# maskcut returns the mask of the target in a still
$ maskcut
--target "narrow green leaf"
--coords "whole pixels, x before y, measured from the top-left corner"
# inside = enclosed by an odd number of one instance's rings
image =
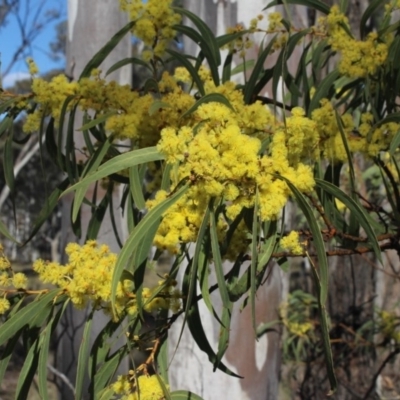
[[[186,17],[191,20],[198,30],[200,34],[201,40],[199,44],[202,49],[209,49],[210,54],[204,53],[209,65],[213,78],[215,84],[218,85],[219,83],[218,67],[221,63],[221,58],[218,44],[216,39],[213,33],[206,23],[200,18],[186,9],[175,7],[173,7],[174,11]]]
[[[261,246],[260,251],[258,255],[257,266],[257,271],[261,270],[267,265],[270,260],[272,255],[276,248],[278,242],[278,238],[277,225],[276,221],[268,221],[264,230],[266,233],[264,238],[264,242]]]
[[[174,59],[175,59],[181,63],[188,71],[191,77],[196,85],[198,89],[200,94],[203,96],[205,95],[205,91],[204,86],[198,73],[192,64],[188,59],[188,58],[181,54],[177,52],[167,48],[166,52],[172,55]]]
[[[11,127],[12,129],[14,121],[12,117],[6,116],[0,122],[0,137],[2,137],[4,133],[8,132]],[[1,115],[1,111],[0,113]]]
[[[223,308],[222,313],[220,329],[218,343],[218,349],[215,360],[214,365],[214,372],[218,367],[229,346],[230,334],[231,326],[232,302],[228,308]]]
[[[214,83],[217,85],[219,84],[218,66],[215,62],[213,52],[209,44],[202,36],[202,35],[192,28],[188,26],[182,25],[174,25],[173,28],[184,35],[184,36],[189,38],[193,40],[199,47],[200,45],[201,53],[199,54],[199,58],[203,58],[203,55],[208,61],[210,60],[209,66]],[[218,54],[219,56],[219,49]]]
[[[224,275],[221,255],[220,250],[220,246],[218,240],[217,227],[217,223],[214,210],[212,208],[210,211],[210,232],[212,252],[215,271],[219,290],[223,306],[223,307],[228,308],[230,307],[230,302],[227,288]]]
[[[311,269],[316,285],[317,295],[317,299],[319,310],[320,317],[321,321],[321,327],[323,343],[323,346],[326,363],[329,381],[331,386],[331,390],[328,395],[332,394],[336,391],[337,387],[337,382],[335,373],[334,368],[331,345],[330,340],[329,333],[329,329],[328,316],[325,305],[322,301],[323,300],[323,296],[322,292],[323,288],[316,268],[314,264],[312,259],[308,256],[308,258],[312,267]]]
[[[19,375],[15,392],[15,400],[26,400],[28,395],[29,390],[31,386],[37,367],[39,352],[38,339],[36,339],[29,349],[27,356],[25,358],[24,363]]]
[[[143,181],[139,174],[139,168],[137,164],[136,166],[129,168],[129,186],[134,203],[136,207],[140,210],[144,210],[146,208],[146,204],[145,199],[143,193]]]
[[[178,390],[180,391],[175,391],[171,393],[171,399],[174,400],[203,400],[201,397],[189,391]]]
[[[269,3],[268,4],[263,10],[265,10],[271,7],[278,5],[294,4],[301,5],[317,10],[323,13],[324,14],[328,14],[330,10],[329,6],[322,2],[323,1],[315,0],[274,0]]]
[[[209,285],[210,285],[209,280],[210,271],[206,248],[205,248],[203,244],[203,248],[200,252],[198,256],[198,261],[196,262],[198,266],[198,278],[201,292],[203,300],[210,313],[214,315],[215,313],[212,302],[210,294]]]
[[[18,101],[18,98],[13,97],[9,99],[0,103],[0,114],[3,114],[5,112],[11,107],[14,102]]]
[[[371,0],[368,6],[365,10],[361,18],[360,23],[360,35],[362,39],[366,36],[368,27],[367,28],[367,24],[369,20],[373,14],[377,9],[385,4],[382,0]]]
[[[90,174],[95,172],[99,167],[108,151],[110,147],[112,142],[112,138],[109,138],[99,146],[91,158],[87,163],[82,173],[82,177],[84,178]],[[87,191],[91,183],[89,183],[77,188],[74,199],[72,210],[72,221],[75,222],[76,220]]]
[[[15,243],[18,243],[16,239],[10,234],[6,225],[0,220],[0,232],[3,236],[7,238],[11,241]]]
[[[227,374],[238,378],[242,378],[230,370],[221,362],[217,363],[217,357],[210,344],[206,336],[201,320],[197,302],[193,300],[191,307],[187,316],[187,323],[192,336],[198,346],[200,350],[206,353],[211,363],[217,366],[218,369]]]
[[[338,198],[341,202],[345,204],[348,209],[353,213],[366,233],[369,240],[376,256],[378,260],[382,263],[382,257],[381,252],[377,238],[374,229],[372,228],[365,211],[357,202],[337,187],[330,183],[320,179],[316,179],[316,183],[318,187],[332,195],[334,198]]]
[[[281,321],[279,320],[275,320],[267,323],[262,324],[258,327],[257,328],[256,334],[257,338],[259,338],[265,334],[272,331],[277,333],[279,332],[279,328],[278,327]]]
[[[214,372],[221,362],[222,358],[228,347],[230,332],[230,324],[231,320],[232,304],[229,297],[227,286],[225,279],[220,251],[220,246],[218,240],[216,219],[214,210],[211,207],[210,214],[210,232],[212,253],[219,292],[221,297],[223,307],[221,320],[221,324],[218,343],[218,349],[214,363]]]
[[[253,59],[249,60],[247,60],[233,68],[231,72],[231,76],[233,76],[240,73],[248,71],[255,66],[256,61]]]
[[[99,392],[104,390],[105,387],[110,384],[111,380],[115,374],[123,358],[126,354],[127,350],[126,346],[121,348],[105,361],[99,369],[94,377],[94,399],[96,399]]]
[[[289,89],[290,84],[288,84],[287,80],[289,72],[288,71],[287,61],[290,57],[301,39],[305,36],[311,32],[311,29],[305,29],[291,36],[288,41],[282,49],[276,62],[273,73],[273,98],[278,98],[277,89],[278,91],[278,85],[282,84],[281,77],[284,82]],[[292,91],[296,92],[299,97],[301,94],[298,89],[296,90],[291,86]]]
[[[399,148],[400,144],[400,131],[399,129],[393,138],[389,148],[389,152],[392,157],[393,157],[397,149]]]
[[[115,392],[113,388],[107,388],[107,387],[98,393],[97,394],[97,398],[100,400],[110,400],[114,398]]]
[[[63,195],[75,191],[79,188],[87,185],[118,172],[136,165],[164,159],[164,155],[159,152],[156,147],[149,147],[143,149],[135,150],[127,152],[115,157],[101,165],[97,170],[90,173],[80,181],[64,191]]]
[[[324,98],[328,98],[332,97],[335,92],[334,83],[339,77],[340,75],[339,71],[335,69],[325,77],[322,81],[318,86],[310,102],[310,105],[308,111],[308,116],[310,116],[313,110],[320,107],[320,101]]]
[[[130,58],[125,58],[117,62],[110,67],[107,71],[105,75],[106,76],[107,76],[113,72],[127,65],[134,64],[136,64],[146,68],[150,71],[152,72],[152,70],[149,64],[142,60],[138,58],[134,57],[128,57]]]
[[[222,76],[222,83],[224,83],[228,81],[230,81],[232,73],[232,66],[233,54],[231,51],[226,57],[223,67]]]
[[[58,146],[55,139],[54,124],[54,118],[50,118],[50,119],[47,125],[45,137],[45,145],[47,153],[54,163],[63,171],[65,171],[65,158]],[[63,135],[59,134],[59,138]]]
[[[173,165],[171,164],[164,164],[163,168],[164,168],[162,180],[161,185],[161,190],[169,191],[170,189],[171,181],[170,174],[173,168]]]
[[[112,198],[112,184],[108,188],[106,193],[100,203],[95,206],[93,211],[92,216],[89,222],[86,235],[86,241],[91,240],[96,240],[98,236],[105,214],[110,203],[110,198]]]
[[[99,67],[101,63],[105,60],[122,39],[133,27],[137,21],[131,21],[116,33],[93,57],[85,67],[80,75],[79,80],[83,78],[89,77],[92,70]]]
[[[15,333],[7,343],[7,345],[3,347],[1,352],[0,355],[0,384],[3,382],[4,376],[8,366],[10,360],[14,352],[20,338],[22,330],[20,330]]]
[[[137,309],[142,319],[143,317],[143,309],[144,305],[142,295],[143,287],[147,264],[149,254],[153,244],[153,240],[158,228],[161,221],[161,216],[152,220],[147,226],[146,232],[143,235],[139,240],[139,242],[135,249],[132,253],[133,255],[132,260],[133,260],[131,269],[134,274],[134,288],[136,295],[136,299]],[[147,300],[149,302],[153,299],[151,298]]]
[[[209,264],[207,259],[203,257],[205,244],[204,244],[207,228],[209,227],[210,213],[210,205],[208,205],[201,224],[196,241],[196,245],[194,255],[192,259],[189,262],[186,269],[182,286],[182,291],[184,300],[183,304],[185,311],[185,317],[182,324],[176,347],[178,347],[182,337],[187,320],[186,316],[187,316],[194,298],[196,290],[196,284],[197,272],[199,268],[208,268]],[[212,312],[213,308],[207,293],[205,299],[207,307],[209,307],[210,312]],[[204,283],[205,276],[202,276],[200,282],[202,288],[207,285],[206,291],[208,292],[208,281]]]
[[[77,369],[76,372],[76,379],[75,388],[76,392],[75,397],[78,399],[84,398],[83,393],[85,379],[87,378],[87,368],[90,350],[90,339],[93,320],[93,315],[94,311],[92,311],[88,317],[87,321],[86,321],[79,349]]]
[[[266,47],[262,52],[257,59],[256,63],[250,76],[244,88],[244,100],[247,105],[253,102],[254,98],[259,92],[255,90],[257,82],[259,79],[261,74],[264,69],[264,64],[266,59],[271,52],[273,46],[276,40],[277,36],[275,35],[270,41]],[[258,89],[261,90],[261,88]]]
[[[98,117],[94,119],[90,120],[81,127],[81,128],[75,130],[79,131],[82,131],[87,130],[100,124],[106,121],[109,117],[117,114],[117,111],[110,111],[110,112],[103,114]]]
[[[283,177],[279,177],[286,182],[293,194],[301,210],[307,221],[313,237],[314,246],[316,251],[319,264],[319,271],[321,286],[321,299],[320,297],[321,304],[325,305],[327,299],[328,287],[328,263],[326,253],[325,246],[319,225],[311,207],[308,203],[303,195],[290,181]]]
[[[82,129],[82,132],[85,145],[86,149],[90,156],[95,152],[95,148],[93,145],[92,140],[90,136],[90,129]],[[83,125],[84,127],[88,122],[89,124],[92,120],[88,113],[86,112],[85,112],[82,119]]]
[[[117,287],[119,281],[124,269],[127,265],[131,256],[136,250],[141,241],[140,239],[144,237],[149,228],[153,225],[155,221],[158,221],[163,214],[181,197],[185,194],[189,187],[187,184],[174,193],[168,198],[153,208],[148,213],[133,230],[120,252],[113,274],[111,294],[112,303],[114,305]]]
[[[54,331],[57,327],[58,323],[69,303],[69,301],[64,301],[62,306],[46,326],[41,333],[39,358],[38,365],[38,383],[39,393],[41,397],[41,400],[49,399],[48,394],[47,376],[48,366],[47,368],[51,336]]]
[[[51,320],[48,325],[44,329],[41,334],[41,338],[39,358],[38,365],[38,385],[40,397],[43,400],[48,400],[49,398],[48,394],[47,375],[47,367],[49,350],[51,334],[52,333],[51,324]]]
[[[168,354],[168,342],[167,338],[165,338],[162,343],[160,348],[157,354],[157,359],[156,359],[158,367],[158,371],[165,383],[169,384],[168,369],[169,365]]]
[[[60,289],[55,289],[35,300],[23,308],[10,318],[1,326],[0,333],[0,346],[2,345],[24,326],[28,324],[39,314],[46,308],[48,307],[49,303],[53,302],[54,298],[60,294]]]
[[[252,231],[251,253],[250,276],[250,300],[252,319],[252,325],[254,333],[256,333],[256,321],[255,308],[256,286],[256,271],[258,263],[258,251],[257,251],[259,244],[259,235],[260,229],[258,216],[259,200],[258,189],[257,187],[255,199],[256,198],[253,214]]]

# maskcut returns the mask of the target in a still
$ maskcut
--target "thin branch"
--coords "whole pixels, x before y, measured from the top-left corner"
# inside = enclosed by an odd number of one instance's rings
[[[264,104],[267,104],[276,106],[285,110],[291,111],[294,107],[295,106],[287,105],[274,99],[269,98],[264,96],[256,96],[255,99],[261,101],[263,105]]]
[[[374,391],[376,385],[376,381],[383,370],[390,360],[395,356],[400,353],[400,348],[397,348],[397,349],[388,354],[388,355],[383,362],[377,371],[374,375],[370,386],[363,398],[363,400],[364,400],[368,399],[369,395]]]
[[[50,364],[47,364],[47,368],[55,375],[62,380],[65,384],[72,392],[74,396],[74,398],[76,393],[75,388],[71,382],[66,375],[65,375]]]

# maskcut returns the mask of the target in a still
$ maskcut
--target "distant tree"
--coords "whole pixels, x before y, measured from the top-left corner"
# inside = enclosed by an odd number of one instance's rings
[[[32,51],[35,45],[35,41],[42,32],[45,27],[52,22],[60,18],[61,15],[62,5],[55,7],[53,2],[52,8],[48,6],[48,0],[33,1],[31,0],[20,1],[16,0],[1,0],[0,5],[0,32],[5,29],[10,20],[14,19],[18,27],[18,31],[12,33],[18,37],[19,41],[9,62],[5,65],[3,64],[0,73],[1,77],[3,78],[10,73],[17,62],[23,60],[28,56],[32,55]]]

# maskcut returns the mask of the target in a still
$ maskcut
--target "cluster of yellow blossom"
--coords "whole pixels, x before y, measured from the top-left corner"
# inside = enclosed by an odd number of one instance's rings
[[[162,377],[154,375],[150,376],[146,375],[141,375],[137,378],[134,371],[130,371],[128,375],[119,376],[116,382],[112,386],[113,391],[114,389],[115,394],[119,395],[121,400],[162,400],[166,397],[160,383]],[[170,387],[164,383],[167,389]]]
[[[10,307],[10,303],[6,296],[9,289],[12,288],[19,290],[23,290],[27,288],[28,280],[24,273],[20,272],[15,273],[12,268],[9,259],[5,256],[3,247],[0,243],[0,295],[4,295],[0,300],[0,315],[4,314]]]
[[[394,312],[390,312],[383,310],[378,313],[378,331],[382,334],[387,338],[394,340],[397,344],[400,343],[400,332],[398,328],[399,324],[399,318]]]
[[[286,328],[289,334],[298,338],[303,338],[309,336],[314,329],[314,324],[310,317],[312,309],[316,306],[316,299],[307,294],[304,298],[304,292],[298,290],[288,294],[288,300],[282,303],[279,308],[279,315],[282,323]]]
[[[175,37],[176,33],[173,29],[173,25],[179,23],[181,18],[179,14],[175,13],[172,7],[172,0],[149,0],[146,2],[139,0],[120,0],[120,8],[127,13],[131,21],[137,21],[132,29],[132,33],[138,38],[142,40],[151,50],[146,50],[142,53],[142,57],[147,60],[151,59],[153,55],[160,58],[164,53],[169,42]]]
[[[338,66],[339,72],[354,78],[365,77],[370,74],[375,74],[380,66],[385,63],[388,53],[388,45],[380,40],[376,32],[370,32],[365,40],[357,40],[350,36],[349,31],[349,25],[348,18],[342,13],[337,5],[334,5],[327,16],[322,22],[326,25],[325,27],[328,37],[328,42],[331,46],[332,50],[339,52],[341,56]]]
[[[96,307],[100,306],[104,306],[111,300],[111,283],[113,271],[117,258],[116,254],[112,253],[106,244],[98,246],[96,241],[92,240],[87,242],[82,246],[76,243],[69,243],[65,250],[68,257],[68,263],[62,265],[57,262],[46,262],[40,259],[34,262],[33,267],[34,271],[38,273],[42,282],[49,283],[61,287],[70,298],[73,304],[79,308],[85,307],[88,301],[92,301]],[[126,280],[122,283],[118,284],[117,303],[121,312],[129,297],[126,295],[132,291],[132,281]]]
[[[166,310],[170,309],[173,313],[177,313],[181,308],[181,302],[182,294],[180,290],[176,288],[177,281],[170,279],[168,275],[166,275],[163,280],[159,281],[157,286],[151,289],[149,288],[144,288],[142,292],[142,296],[144,305],[144,310],[150,313],[162,309]]]
[[[314,185],[313,173],[309,165],[304,164],[304,160],[314,157],[318,154],[318,137],[315,132],[315,124],[306,117],[303,110],[299,108],[294,109],[291,116],[287,118],[285,124],[278,124],[269,110],[258,102],[248,105],[244,104],[243,96],[231,81],[216,87],[211,80],[206,80],[204,84],[206,92],[223,94],[230,102],[232,109],[221,103],[210,102],[200,105],[188,121],[190,125],[184,125],[179,128],[169,127],[162,130],[158,149],[165,154],[167,163],[174,164],[179,168],[173,179],[175,185],[185,178],[191,180],[192,184],[188,193],[173,206],[166,214],[157,233],[155,243],[159,247],[177,253],[180,244],[195,240],[206,208],[211,198],[222,199],[226,205],[226,221],[221,215],[218,221],[218,233],[223,238],[223,232],[227,230],[229,221],[234,219],[245,208],[252,208],[258,200],[261,220],[270,220],[276,218],[288,200],[290,191],[286,183],[276,177],[280,175],[291,181],[300,190],[306,192],[311,191]],[[161,192],[146,205],[150,208],[166,198],[166,193]],[[260,154],[262,143],[265,139],[271,140],[270,146],[266,154]],[[271,137],[270,133],[275,129],[275,133]]]
[[[76,243],[69,243],[65,250],[69,259],[67,264],[63,265],[56,262],[46,262],[40,259],[34,262],[33,268],[39,275],[42,282],[54,284],[62,289],[70,298],[73,304],[78,308],[84,308],[88,302],[92,302],[93,307],[102,309],[109,313],[111,309],[111,285],[113,272],[117,258],[116,254],[112,253],[107,245],[98,245],[96,241],[92,240],[87,242],[82,246]],[[143,288],[143,298],[148,299],[148,303],[144,302],[146,311],[150,312],[160,308],[178,310],[180,306],[180,292],[174,289],[175,282],[166,277],[155,289]],[[118,283],[115,308],[119,317],[124,313],[133,314],[137,313],[136,295],[131,280],[126,279]]]
[[[163,103],[170,107],[162,107],[149,117],[149,110],[155,100],[151,94],[140,95],[137,91],[131,91],[129,85],[119,85],[114,81],[108,82],[104,79],[101,79],[99,70],[93,70],[91,77],[82,79],[77,82],[71,82],[63,75],[58,75],[48,82],[41,78],[33,78],[32,90],[38,106],[33,113],[28,114],[24,126],[24,132],[32,132],[38,130],[43,115],[51,115],[57,120],[60,115],[63,104],[69,95],[74,97],[69,105],[68,110],[79,102],[79,107],[84,111],[90,110],[98,112],[98,117],[103,114],[115,112],[106,122],[106,129],[117,138],[124,139],[131,139],[133,147],[144,147],[156,145],[160,137],[160,129],[165,126],[176,126],[179,122],[183,113],[193,105],[195,101],[192,95],[184,92],[175,79],[165,72],[159,83],[160,93],[163,97]]]
[[[299,240],[299,233],[296,231],[292,231],[287,235],[285,236],[280,239],[280,243],[281,247],[288,250],[294,254],[297,255],[301,255],[303,252],[303,248]]]
[[[268,22],[269,20],[268,31],[270,32],[274,32],[278,29],[282,29],[283,27],[282,21],[283,19],[281,13],[277,12],[272,12],[268,14]]]
[[[385,4],[385,14],[388,15],[392,14],[393,11],[400,9],[400,0],[391,0]]]
[[[37,66],[33,59],[30,57],[27,58],[28,69],[29,67],[29,72],[31,76],[38,74],[39,71]]]
[[[229,27],[227,30],[227,34],[236,34],[242,32],[243,34],[238,37],[226,46],[231,53],[238,53],[240,57],[245,57],[246,51],[254,46],[254,42],[251,37],[251,34],[259,32],[266,34],[275,33],[276,35],[272,50],[276,50],[284,46],[290,36],[286,31],[282,22],[283,18],[280,12],[273,12],[267,14],[268,25],[263,28],[259,26],[260,23],[265,17],[261,14],[250,20],[249,27],[246,31],[246,33],[243,32],[245,29],[243,25],[239,24],[233,27]]]
[[[371,157],[375,157],[382,151],[387,150],[396,133],[400,130],[400,123],[390,122],[379,125],[374,124],[372,113],[366,112],[361,115],[360,123],[357,127],[353,117],[350,113],[345,113],[340,116],[342,122],[341,127],[350,152],[361,152]],[[347,161],[347,154],[333,104],[328,99],[323,99],[319,108],[313,111],[311,119],[315,122],[315,126],[318,133],[319,139],[318,147],[322,157],[332,161]]]
[[[201,67],[199,72],[206,94],[217,93],[226,97],[232,107],[214,102],[201,104],[191,115],[183,116],[194,104],[195,99],[179,85],[179,81],[188,82],[191,77],[184,68],[178,68],[174,76],[164,73],[159,83],[159,91],[162,101],[156,99],[149,93],[142,95],[114,82],[108,82],[100,78],[99,70],[94,70],[91,77],[72,83],[61,75],[48,82],[35,77],[33,84],[35,98],[42,105],[29,115],[25,127],[26,131],[38,125],[44,110],[58,116],[66,97],[72,95],[84,110],[94,110],[100,114],[114,112],[106,121],[106,129],[116,137],[130,139],[133,147],[141,148],[157,144],[159,150],[165,154],[167,163],[175,165],[171,172],[172,188],[185,179],[192,181],[191,188],[183,198],[167,212],[155,237],[155,246],[175,253],[179,250],[180,244],[195,241],[206,208],[211,197],[225,201],[226,213],[218,217],[218,234],[222,241],[230,222],[236,218],[244,208],[252,208],[258,200],[260,217],[263,221],[277,218],[291,193],[285,181],[278,179],[279,174],[290,181],[302,192],[311,192],[314,182],[311,164],[321,156],[334,161],[346,161],[347,155],[335,113],[333,104],[327,100],[322,100],[321,107],[313,111],[311,118],[306,117],[303,109],[296,107],[283,123],[277,121],[268,108],[258,102],[249,105],[244,103],[243,94],[232,81],[215,87],[209,69]],[[343,129],[350,151],[362,151],[372,156],[386,148],[399,128],[397,123],[388,123],[374,128],[371,115],[366,112],[362,117],[360,126],[356,127],[351,115],[346,113],[341,117]],[[149,184],[148,190],[157,191],[161,181],[161,169],[154,163],[149,166],[151,175],[158,178]],[[166,198],[167,193],[160,192],[146,205],[150,208]],[[261,154],[262,144],[266,141],[270,143]],[[240,236],[243,240],[246,235],[244,230]]]

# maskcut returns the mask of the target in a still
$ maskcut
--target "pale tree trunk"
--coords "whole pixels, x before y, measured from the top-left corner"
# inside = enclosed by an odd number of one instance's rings
[[[95,53],[120,29],[128,22],[126,15],[120,12],[118,2],[114,0],[68,0],[67,74],[76,80],[85,66]],[[71,307],[67,311],[63,322],[56,362],[56,368],[66,376],[73,385],[76,378],[76,362],[82,335],[82,329],[86,319],[87,311],[77,311]],[[99,68],[104,72],[117,61],[130,56],[131,48],[130,35],[127,35]],[[73,234],[70,225],[70,213],[72,197],[65,197],[63,205],[61,246],[63,250],[68,242],[77,240]],[[109,212],[107,213],[103,221],[102,227],[98,237],[98,242],[108,244],[113,252],[118,252],[119,248],[112,229]],[[122,84],[131,84],[131,67],[124,67],[110,75],[108,79],[117,81]],[[108,321],[107,317],[98,312],[93,323],[92,336],[92,341]],[[119,235],[123,240],[123,222],[120,210],[115,209],[119,206],[119,193],[115,190],[114,199],[116,223],[120,230]],[[81,243],[85,238],[87,226],[91,216],[90,207],[83,207],[81,212],[82,228]],[[75,398],[71,390],[67,385],[63,385],[61,396],[66,400]],[[75,138],[75,145],[78,149],[85,146],[81,131],[76,131]],[[82,114],[77,113],[76,120],[76,129],[82,125]],[[90,188],[87,197],[91,200],[91,190]],[[102,195],[100,191],[98,196],[100,199]]]

